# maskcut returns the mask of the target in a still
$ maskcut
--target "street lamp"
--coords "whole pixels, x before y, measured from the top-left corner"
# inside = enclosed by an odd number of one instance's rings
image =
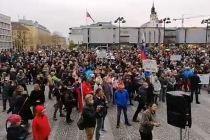
[[[163,41],[164,47],[165,45],[165,25],[171,23],[171,21],[169,17],[166,18],[162,19],[158,22],[165,24],[164,25],[164,33],[163,38],[164,36]]]
[[[206,40],[205,43],[207,48],[208,42],[208,31],[210,22],[210,18],[208,19],[206,19],[202,20],[201,24],[206,24],[207,25],[206,28]]]
[[[115,23],[119,23],[119,49],[120,47],[120,26],[121,28],[120,24],[122,23],[126,23],[125,19],[123,18],[125,17],[119,17],[113,22]]]

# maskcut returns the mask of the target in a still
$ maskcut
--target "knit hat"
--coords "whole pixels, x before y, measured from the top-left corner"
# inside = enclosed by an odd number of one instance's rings
[[[8,117],[7,121],[11,123],[12,124],[16,124],[22,121],[22,120],[21,116],[16,114],[13,114],[9,117]]]

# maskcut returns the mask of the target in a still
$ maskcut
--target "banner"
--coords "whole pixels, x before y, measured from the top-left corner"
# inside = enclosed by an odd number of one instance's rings
[[[182,56],[180,55],[171,55],[170,58],[171,61],[181,61]]]
[[[208,85],[209,83],[209,74],[198,74],[198,75],[200,78],[201,83],[198,83],[203,85],[205,85],[203,84]]]
[[[152,60],[148,59],[147,60],[143,60],[143,68],[145,71],[154,72],[158,72],[158,69],[156,60]]]

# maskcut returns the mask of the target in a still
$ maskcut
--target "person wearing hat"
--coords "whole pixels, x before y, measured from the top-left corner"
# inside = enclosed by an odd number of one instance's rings
[[[40,105],[36,106],[36,115],[32,123],[32,131],[34,140],[48,140],[51,132],[51,129],[48,117],[47,116],[45,113],[45,109],[46,110],[44,106],[43,105]]]
[[[20,115],[12,114],[11,117],[10,115],[6,121],[6,126],[7,136],[7,140],[26,140],[27,137],[29,133],[28,132],[25,128],[21,126],[21,123],[22,119]],[[10,123],[10,124],[9,128],[8,125],[7,127],[8,123]]]

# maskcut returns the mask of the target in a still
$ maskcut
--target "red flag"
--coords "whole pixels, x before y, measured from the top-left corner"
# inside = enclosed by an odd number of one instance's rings
[[[90,12],[86,12],[86,17],[89,18],[94,22],[96,22],[94,20],[89,13]]]

